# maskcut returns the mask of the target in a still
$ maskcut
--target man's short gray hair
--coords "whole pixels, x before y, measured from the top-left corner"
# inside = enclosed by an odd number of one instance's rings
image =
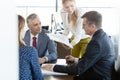
[[[38,18],[38,15],[34,13],[30,14],[27,18],[27,24],[31,23],[29,22],[36,18]]]

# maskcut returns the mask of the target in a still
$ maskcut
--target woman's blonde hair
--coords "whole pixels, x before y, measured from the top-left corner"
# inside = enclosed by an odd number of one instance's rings
[[[26,45],[22,38],[21,32],[25,25],[25,19],[20,15],[18,15],[18,34],[19,46],[24,45]]]
[[[77,23],[78,15],[78,9],[76,8],[72,15],[71,14],[71,18],[67,21],[69,21],[69,23],[71,23],[73,27],[76,27]],[[75,2],[75,0],[62,0],[62,4],[63,4],[67,1],[71,1]]]

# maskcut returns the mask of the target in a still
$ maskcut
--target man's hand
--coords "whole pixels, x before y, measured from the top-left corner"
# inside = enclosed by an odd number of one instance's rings
[[[45,70],[52,71],[53,71],[54,64],[43,64],[41,68]]]
[[[67,64],[70,65],[75,63],[75,58],[73,56],[69,55],[65,57],[66,61]]]
[[[42,64],[46,62],[46,58],[42,57],[43,58],[39,58],[39,63]]]

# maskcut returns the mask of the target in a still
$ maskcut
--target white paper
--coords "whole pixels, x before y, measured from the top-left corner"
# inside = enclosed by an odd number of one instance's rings
[[[42,74],[45,75],[69,75],[66,73],[62,73],[56,72],[45,70],[41,68],[42,71]],[[57,63],[53,64],[56,65],[54,64],[61,65],[67,65],[66,62],[66,60],[64,59],[59,59],[58,58]],[[47,64],[42,64],[42,66],[40,67],[43,67],[49,64],[52,64],[50,63],[45,63]]]
[[[59,34],[48,33],[47,34],[51,40],[55,40],[54,41],[62,43],[71,48],[73,48],[73,47],[69,42],[69,38],[66,36],[62,34],[57,33]]]
[[[50,71],[42,69],[40,70],[42,70],[42,74],[45,75],[69,75],[66,73],[62,73]]]

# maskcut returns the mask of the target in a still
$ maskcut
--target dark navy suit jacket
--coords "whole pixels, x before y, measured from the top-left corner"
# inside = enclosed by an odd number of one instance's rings
[[[49,33],[49,31],[42,29],[42,32],[38,34],[38,39],[37,46],[38,56],[40,57],[44,57],[45,55],[48,59],[48,62],[56,62],[57,58],[57,54],[55,45],[54,41],[50,40],[50,39],[47,35],[46,33]],[[30,30],[27,30],[24,38],[25,43],[29,46],[30,46]]]
[[[82,59],[80,60],[79,60],[78,64],[70,66],[55,65],[53,69],[53,70],[57,72],[61,72],[70,74],[81,75],[89,69],[90,69],[101,76],[102,78],[102,80],[111,80],[111,72],[114,62],[115,56],[113,55],[115,55],[113,43],[112,43],[110,38],[102,29],[98,29],[100,30],[96,31],[92,37],[92,38],[87,47],[84,55]]]

